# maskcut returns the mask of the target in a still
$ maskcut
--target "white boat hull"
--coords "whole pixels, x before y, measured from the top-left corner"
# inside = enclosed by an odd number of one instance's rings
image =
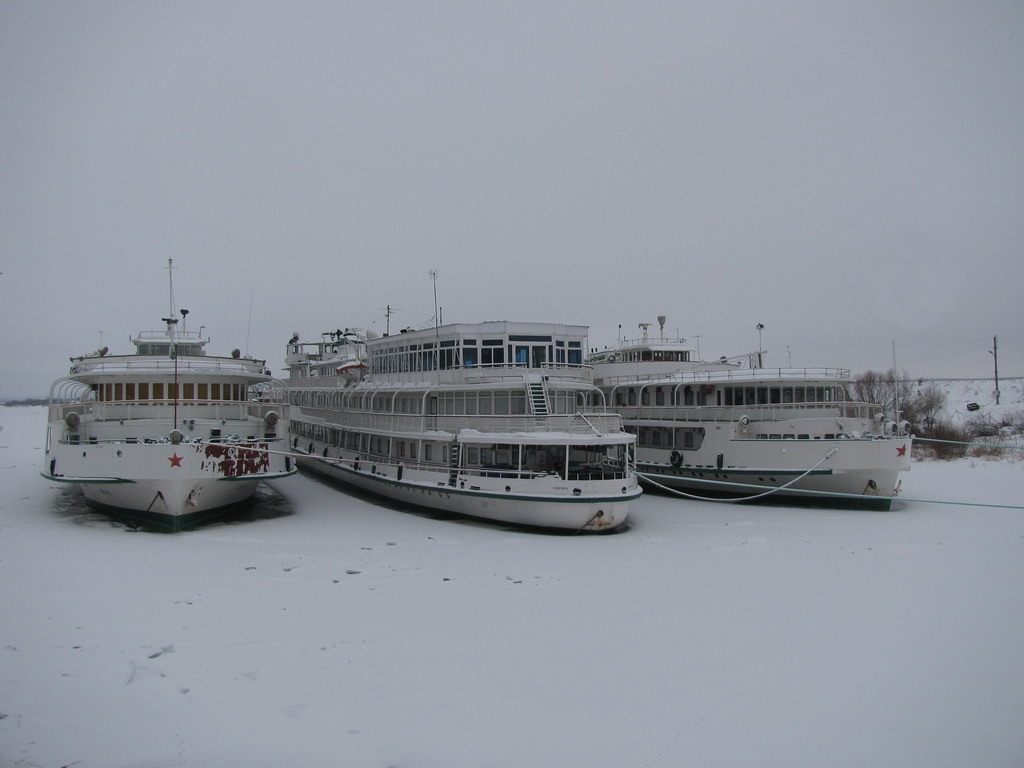
[[[788,501],[879,509],[887,509],[899,491],[899,473],[910,468],[911,439],[906,437],[894,438],[854,438],[827,440],[764,440],[734,439],[715,444],[710,442],[696,456],[680,452],[674,458],[670,451],[645,451],[638,458],[638,472],[655,491],[659,486],[698,497]]]
[[[347,458],[325,458],[309,455],[298,459],[302,468],[337,483],[384,497],[394,501],[441,512],[514,525],[566,531],[612,531],[625,523],[630,505],[642,494],[635,479],[590,481],[576,485],[555,475],[536,477],[518,477],[454,472],[442,467],[419,468]]]
[[[267,442],[231,444],[152,443],[59,444],[51,446],[44,478],[59,482],[78,484],[90,504],[136,523],[172,531],[185,530],[221,516],[232,508],[251,499],[260,480],[288,476],[297,470],[290,458],[269,452]]]

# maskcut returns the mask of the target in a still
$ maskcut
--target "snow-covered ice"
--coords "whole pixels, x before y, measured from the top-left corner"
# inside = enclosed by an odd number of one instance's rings
[[[737,506],[646,495],[637,506],[628,532],[604,536],[553,536],[413,514],[358,499],[302,476],[276,482],[260,506],[280,514],[172,535],[133,532],[85,509],[81,495],[41,479],[45,408],[0,408],[0,766],[52,768],[412,766],[418,768],[692,766],[901,766],[1021,766],[1024,758],[1024,460],[917,463],[903,477],[903,500],[890,513]],[[974,507],[925,500],[974,502]]]

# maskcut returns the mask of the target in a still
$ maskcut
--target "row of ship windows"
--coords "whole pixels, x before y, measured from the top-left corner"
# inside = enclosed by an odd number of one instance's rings
[[[521,470],[534,472],[557,471],[565,467],[567,459],[571,466],[609,462],[623,469],[626,459],[625,445],[607,446],[577,446],[517,445],[496,443],[488,445],[465,445],[461,465],[468,467]],[[382,459],[403,459],[411,461],[421,460],[425,463],[450,464],[449,443],[405,440],[399,438],[348,431],[294,420],[290,426],[294,435],[335,447]]]
[[[569,341],[567,349],[565,341],[543,344],[514,344],[502,345],[501,341],[484,340],[482,347],[477,347],[475,340],[463,340],[461,346],[456,346],[455,341],[441,341],[436,348],[432,343],[372,350],[369,369],[374,373],[397,373],[451,369],[455,368],[490,367],[510,365],[519,366],[542,367],[553,364],[575,366],[582,365],[582,342]]]
[[[525,415],[528,411],[526,394],[519,390],[507,391],[500,390],[475,392],[446,392],[428,396],[426,407],[430,415]],[[292,391],[289,396],[294,404],[329,409],[339,409],[384,413],[421,414],[423,407],[423,397],[396,396],[386,393],[351,393],[350,392],[315,391]],[[585,394],[566,391],[548,391],[547,404],[550,411],[557,414],[570,414],[577,412],[577,401],[585,399]]]
[[[141,382],[108,382],[92,386],[96,396],[96,400],[100,402],[185,400],[206,401],[210,400],[239,401],[247,399],[247,386],[242,384],[213,382],[209,383]]]
[[[658,406],[703,405],[714,404],[728,406],[839,402],[847,399],[843,387],[829,386],[730,386],[719,387],[713,399],[709,399],[713,386],[705,384],[685,387],[662,386],[619,389],[615,391],[615,406],[622,406]]]
[[[696,450],[701,447],[705,434],[705,428],[686,428],[634,427],[627,425],[625,431],[637,434],[637,447],[660,448],[682,450]]]

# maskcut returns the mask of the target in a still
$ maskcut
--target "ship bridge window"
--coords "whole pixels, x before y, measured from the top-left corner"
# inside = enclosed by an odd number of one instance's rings
[[[491,347],[485,346],[481,351],[481,364],[485,366],[501,366],[505,364],[505,351],[504,346]],[[501,344],[501,342],[490,342],[485,340],[483,344]]]
[[[582,342],[578,341],[569,341],[568,344],[569,348],[568,353],[568,364],[574,366],[582,365]]]

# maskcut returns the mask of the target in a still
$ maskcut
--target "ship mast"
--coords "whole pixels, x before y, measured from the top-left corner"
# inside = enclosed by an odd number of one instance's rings
[[[169,258],[167,267],[169,282],[169,299],[170,303],[168,316],[164,319],[167,324],[167,334],[169,338],[170,355],[174,362],[174,382],[173,417],[174,427],[177,428],[178,400],[178,368],[176,342],[175,327],[178,321],[175,315],[173,284],[173,259]]]

